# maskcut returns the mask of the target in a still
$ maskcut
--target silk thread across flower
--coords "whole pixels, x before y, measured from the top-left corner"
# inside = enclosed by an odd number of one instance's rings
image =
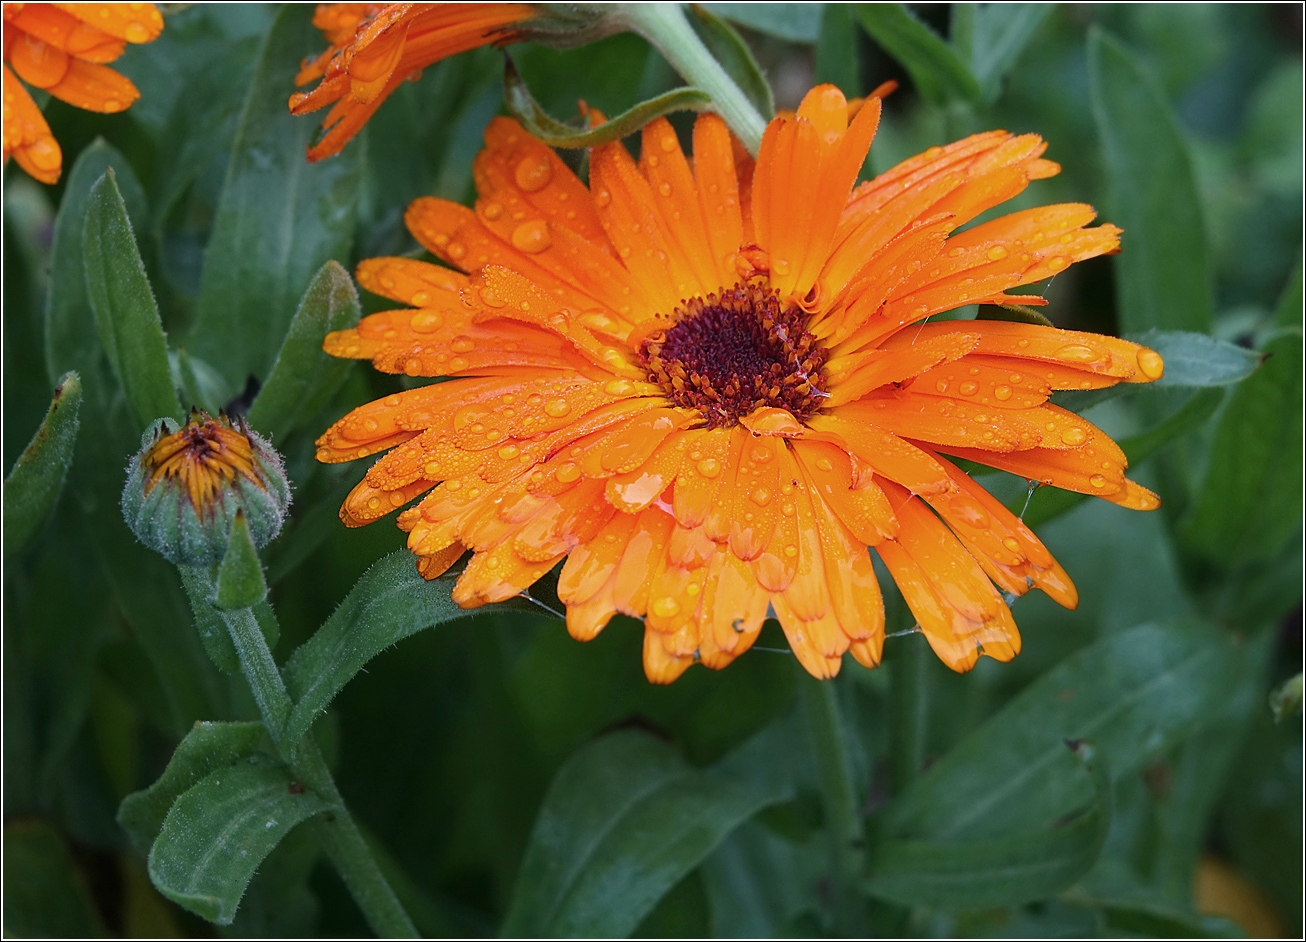
[[[333,425],[318,441],[318,460],[340,463],[384,452],[341,507],[345,524],[358,527],[396,511],[422,574],[434,579],[472,550],[453,595],[467,608],[518,595],[564,558],[558,589],[573,637],[591,640],[617,612],[645,620],[644,663],[649,680],[668,684],[696,661],[720,669],[752,646],[768,614],[776,616],[802,666],[818,678],[834,676],[846,652],[868,667],[879,663],[884,637],[883,604],[870,552],[878,553],[938,656],[954,670],[969,670],[981,654],[1007,661],[1020,651],[1020,637],[1005,599],[1037,587],[1067,608],[1077,604],[1075,586],[1033,532],[950,459],[965,459],[1140,510],[1158,507],[1157,496],[1125,477],[1126,456],[1093,424],[1048,402],[1051,391],[1153,381],[1164,373],[1160,355],[1126,340],[1023,323],[927,319],[972,303],[1043,305],[1041,296],[1005,293],[1119,248],[1119,232],[1082,203],[1020,211],[964,228],[983,213],[1058,171],[1037,135],[992,131],[929,150],[860,185],[855,185],[880,117],[878,98],[850,105],[834,86],[821,86],[809,92],[796,114],[772,120],[754,161],[712,113],[696,119],[691,160],[665,118],[644,128],[638,161],[618,142],[591,151],[587,187],[556,154],[507,118],[494,119],[473,170],[479,196],[474,209],[434,197],[415,200],[405,218],[416,240],[453,269],[400,257],[368,259],[356,271],[363,288],[413,307],[381,312],[327,338],[326,351],[410,376],[452,377],[362,406]]]

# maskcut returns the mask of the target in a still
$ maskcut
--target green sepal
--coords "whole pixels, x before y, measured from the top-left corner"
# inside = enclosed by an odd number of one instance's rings
[[[175,749],[165,769],[158,779],[147,788],[127,795],[119,806],[116,819],[128,834],[134,845],[144,851],[154,842],[169,810],[178,797],[208,775],[258,751],[265,751],[271,748],[264,726],[257,722],[225,722],[197,721]]]
[[[360,317],[359,299],[351,278],[338,262],[329,259],[316,273],[305,292],[289,328],[271,373],[251,406],[246,418],[250,425],[274,440],[279,440],[316,414],[334,394],[344,380],[351,363],[325,353],[321,346],[327,334],[354,326]]]
[[[218,925],[229,925],[258,866],[294,826],[331,806],[294,779],[288,769],[266,753],[256,752],[217,769],[183,792],[171,807],[149,852],[148,869],[151,880],[162,894],[192,912]]]
[[[71,371],[60,380],[44,420],[3,484],[4,517],[3,522],[4,550],[8,554],[21,550],[38,530],[57,502],[72,460],[79,423],[82,388],[79,375]]]
[[[1089,804],[1045,829],[985,841],[893,840],[877,844],[871,858],[864,888],[869,895],[903,905],[953,911],[1017,906],[1052,896],[1076,882],[1093,866],[1103,846],[1110,822],[1111,788],[1095,749],[1084,740],[1065,743],[1086,770],[1094,788]]]
[[[505,104],[527,132],[547,145],[557,148],[590,148],[613,142],[637,131],[656,118],[680,110],[704,111],[711,107],[711,98],[707,93],[692,87],[678,88],[638,104],[622,114],[594,128],[578,129],[558,121],[546,113],[534,99],[510,58],[505,55],[504,85]]]
[[[237,511],[233,524],[227,550],[219,568],[215,604],[220,609],[228,610],[246,608],[266,599],[267,587],[260,561],[243,511]]]
[[[167,345],[153,292],[138,251],[132,227],[113,169],[109,168],[91,189],[83,239],[87,291],[101,341],[138,424],[142,428],[161,416],[180,419],[182,410],[172,382]]]

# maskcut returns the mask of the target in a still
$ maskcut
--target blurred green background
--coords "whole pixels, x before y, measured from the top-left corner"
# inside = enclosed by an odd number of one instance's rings
[[[1300,669],[1302,656],[1302,17],[1300,5],[1027,5],[999,20],[987,5],[910,4],[912,18],[946,40],[974,86],[930,80],[939,59],[891,22],[843,4],[707,4],[737,25],[785,109],[817,81],[834,81],[851,97],[895,78],[867,176],[932,146],[990,127],[1042,134],[1063,171],[1000,209],[1085,200],[1125,229],[1122,254],[1077,265],[1045,287],[1055,325],[1122,335],[1158,328],[1201,332],[1272,356],[1232,387],[1145,389],[1089,407],[1088,417],[1121,440],[1166,427],[1131,470],[1166,503],[1150,515],[1036,492],[1027,517],[1080,588],[1079,610],[1066,613],[1035,592],[1013,606],[1025,645],[1020,658],[956,676],[923,652],[919,635],[889,640],[884,667],[869,673],[849,661],[836,683],[845,751],[867,826],[872,873],[859,931],[889,935],[1222,935],[1302,932],[1302,724],[1300,710],[1276,722],[1267,695]],[[11,469],[41,421],[60,375],[77,368],[85,390],[75,459],[56,511],[25,546],[6,541],[4,564],[4,929],[12,935],[211,935],[215,928],[159,897],[115,813],[122,798],[154,781],[194,720],[258,718],[242,679],[219,673],[203,655],[175,570],[135,543],[118,514],[117,495],[140,433],[100,347],[82,283],[81,228],[91,184],[113,166],[164,323],[182,397],[216,410],[265,378],[301,296],[321,263],[413,252],[402,211],[415,196],[472,197],[470,166],[486,122],[502,110],[502,54],[485,48],[436,65],[397,91],[342,155],[309,168],[301,156],[317,124],[284,111],[297,60],[323,47],[304,6],[178,5],[157,42],[130,48],[117,65],[143,92],[129,113],[103,117],[51,101],[43,108],[65,155],[62,182],[47,188],[4,167],[4,464]],[[685,936],[824,935],[835,925],[821,802],[792,655],[773,623],[754,651],[720,674],[696,667],[668,689],[649,686],[640,667],[641,626],[619,618],[592,644],[576,644],[548,614],[490,613],[426,630],[373,660],[319,721],[316,731],[353,813],[375,839],[402,900],[425,935],[496,935],[511,907],[518,931]],[[524,917],[550,849],[532,834],[543,805],[565,823],[570,813],[548,789],[561,768],[584,798],[586,764],[633,740],[662,743],[716,829],[693,848],[673,847],[658,878],[598,892],[620,849],[583,858],[595,898],[633,922],[577,904],[550,923]],[[389,521],[346,531],[334,511],[369,462],[325,468],[312,461],[312,439],[343,413],[407,383],[352,364],[332,402],[279,440],[296,494],[288,529],[263,555],[283,633],[274,651],[282,662],[336,607],[365,570],[404,541]],[[1041,901],[1008,906],[981,887],[951,904],[906,898],[890,885],[889,838],[989,841],[1046,829],[1091,800],[1110,827],[1087,872]],[[560,119],[574,116],[578,97],[612,115],[680,83],[644,40],[626,33],[566,52],[520,43],[509,50],[539,103]],[[263,863],[229,932],[236,935],[348,935],[367,931],[347,892],[300,828]],[[757,790],[763,811],[728,828],[695,768]],[[1111,799],[1098,798],[1059,742],[1085,735],[1105,752]],[[981,480],[1018,511],[1026,502],[1025,481],[994,473]],[[911,624],[885,579],[892,628]],[[623,853],[654,855],[635,835]],[[389,305],[364,295],[365,312]]]

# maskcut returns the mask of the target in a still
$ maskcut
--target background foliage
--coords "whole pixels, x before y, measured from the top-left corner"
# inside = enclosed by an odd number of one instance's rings
[[[453,618],[444,582],[420,587],[394,527],[341,528],[334,511],[367,463],[326,468],[312,461],[312,439],[347,410],[409,382],[320,356],[314,338],[359,314],[345,269],[367,256],[414,251],[401,213],[420,194],[467,199],[482,127],[502,108],[502,54],[487,48],[443,62],[398,90],[342,155],[310,167],[302,158],[316,124],[285,111],[298,60],[322,46],[305,6],[197,5],[169,15],[162,37],[119,60],[143,96],[126,115],[96,116],[51,100],[44,110],[66,156],[61,184],[43,188],[10,164],[4,174],[4,467],[4,701],[5,931],[17,935],[206,935],[212,927],[152,888],[143,856],[157,835],[204,806],[210,766],[187,764],[200,736],[216,736],[234,758],[257,753],[261,727],[245,723],[259,715],[243,681],[209,661],[176,570],[135,542],[117,511],[124,465],[148,419],[194,405],[245,409],[285,454],[296,497],[291,522],[263,559],[282,631],[274,650],[349,804],[417,928],[429,935],[820,935],[835,931],[931,935],[1217,935],[1301,931],[1302,731],[1300,711],[1276,723],[1266,695],[1300,668],[1302,536],[1302,56],[1299,6],[706,5],[736,23],[767,75],[778,107],[793,107],[814,80],[836,82],[850,97],[896,77],[867,175],[938,143],[991,127],[1043,134],[1064,173],[1030,188],[1017,206],[1087,199],[1125,230],[1123,254],[1079,264],[1045,288],[1056,325],[1133,336],[1152,329],[1203,333],[1259,354],[1221,375],[1204,347],[1171,384],[1073,405],[1125,444],[1138,478],[1165,498],[1162,510],[1144,515],[991,474],[983,482],[1027,516],[1080,587],[1081,606],[1068,614],[1034,592],[1014,607],[1025,649],[1016,661],[953,676],[912,636],[890,639],[881,670],[847,667],[834,685],[842,755],[867,832],[855,850],[867,875],[850,900],[834,890],[813,728],[818,705],[776,630],[724,673],[695,669],[668,689],[643,680],[638,626],[618,619],[592,644],[575,644],[551,615],[526,603]],[[222,851],[269,850],[225,933],[350,935],[367,928],[301,819],[317,808],[290,810],[274,833],[242,836]],[[510,50],[532,94],[551,115],[571,116],[578,96],[613,115],[680,83],[644,40],[626,33],[567,53],[523,44]],[[246,800],[284,801],[284,772],[255,761],[239,771]],[[891,598],[891,626],[910,627],[902,603]]]

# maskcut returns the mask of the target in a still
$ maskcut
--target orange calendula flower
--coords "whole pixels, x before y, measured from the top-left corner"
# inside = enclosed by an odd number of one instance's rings
[[[37,105],[18,79],[78,108],[106,113],[125,111],[140,95],[131,81],[104,65],[119,58],[127,43],[146,43],[156,38],[163,29],[163,18],[152,3],[3,3],[3,157],[7,161],[11,154],[29,175],[48,185],[58,181],[62,164],[62,153]]]
[[[294,115],[303,115],[334,103],[323,123],[324,136],[308,150],[308,160],[316,161],[339,152],[364,125],[390,93],[406,79],[417,77],[422,69],[449,56],[491,43],[508,43],[516,37],[510,27],[536,15],[531,5],[510,3],[342,3],[318,5],[313,21],[332,45],[317,57],[306,61],[296,79],[297,86],[322,79],[313,91],[291,95],[289,106]]]
[[[363,525],[427,495],[398,516],[423,575],[435,577],[472,549],[453,596],[467,608],[517,595],[565,557],[558,588],[574,638],[592,639],[617,611],[645,620],[644,663],[650,680],[670,683],[695,660],[719,669],[748,649],[772,611],[804,667],[819,678],[835,675],[846,651],[867,667],[879,663],[884,636],[883,605],[868,546],[884,561],[936,653],[954,670],[969,670],[981,654],[1008,661],[1021,646],[1004,594],[1021,595],[1034,585],[1068,608],[1078,601],[1069,577],[1025,524],[948,459],[960,457],[1141,510],[1158,506],[1157,496],[1125,478],[1126,456],[1086,420],[1046,402],[1052,391],[1155,380],[1164,368],[1157,353],[1124,340],[1020,323],[926,319],[971,303],[1043,304],[1042,297],[1005,294],[1119,247],[1117,227],[1088,228],[1093,208],[1072,203],[1021,211],[960,231],[966,223],[1057,170],[1039,137],[993,131],[930,150],[854,188],[881,111],[873,98],[852,117],[840,91],[826,85],[809,92],[794,118],[771,121],[755,162],[742,152],[719,117],[704,114],[694,126],[692,164],[665,119],[645,128],[638,162],[618,142],[592,151],[587,188],[553,152],[506,118],[492,121],[473,170],[480,197],[474,210],[432,197],[413,202],[405,220],[419,243],[462,272],[399,257],[363,261],[357,279],[368,290],[416,307],[374,314],[324,344],[336,356],[370,359],[382,371],[458,378],[404,392],[356,409],[320,437],[318,459],[337,463],[387,451],[349,496],[340,513],[348,526]]]

